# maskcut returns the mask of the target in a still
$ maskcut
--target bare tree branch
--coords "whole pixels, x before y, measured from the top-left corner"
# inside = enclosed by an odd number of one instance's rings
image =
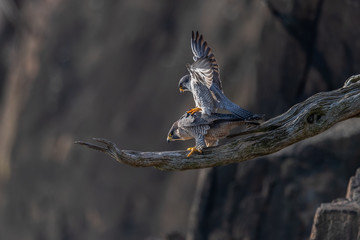
[[[125,150],[121,150],[113,143],[105,139],[93,138],[96,141],[105,145],[103,146],[95,145],[91,143],[80,141],[74,143],[80,144],[107,154],[121,163],[130,165],[136,167],[154,167],[163,170],[181,170],[205,168],[241,162],[276,152],[290,145],[323,132],[335,124],[350,118],[357,117],[360,115],[360,75],[356,75],[347,80],[342,88],[327,92],[323,92],[316,94],[304,101],[293,106],[286,112],[240,134],[238,138],[226,144],[215,147],[204,149],[203,154],[195,154],[187,158],[187,151],[144,152]]]

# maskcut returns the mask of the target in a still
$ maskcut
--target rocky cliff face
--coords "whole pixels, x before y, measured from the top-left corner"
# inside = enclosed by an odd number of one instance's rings
[[[345,199],[340,199],[336,200],[331,203],[321,204],[321,206],[317,209],[312,230],[310,239],[313,240],[341,239],[346,240],[360,239],[360,169],[358,169],[355,176],[350,179]]]
[[[336,130],[330,130],[327,134],[305,141],[273,155],[243,164],[211,169],[207,187],[199,190],[206,198],[200,201],[199,209],[204,209],[194,219],[194,228],[190,230],[189,236],[194,239],[309,239],[315,209],[323,202],[328,202],[343,195],[348,179],[355,171],[358,166],[359,152],[356,145],[360,140],[358,121],[354,120],[343,124]],[[256,102],[260,112],[266,112],[270,117],[315,92],[329,90],[342,85],[346,75],[357,71],[360,67],[355,59],[359,58],[360,48],[354,41],[360,37],[360,32],[347,23],[358,18],[355,9],[360,9],[356,2],[313,1],[266,1],[268,9],[273,18],[263,26],[257,69],[258,82]]]
[[[339,194],[345,194],[347,182],[350,177],[350,173],[355,171],[358,164],[359,152],[353,150],[360,139],[359,130],[360,125],[358,120],[352,120],[339,125],[324,133],[283,150],[266,158],[261,158],[238,165],[211,169],[204,178],[206,183],[199,193],[206,197],[199,200],[197,215],[192,223],[195,226],[188,235],[193,239],[254,239],[309,239],[313,218],[317,207],[322,203],[340,197]]]
[[[5,0],[0,2],[0,55],[0,180],[0,239],[142,239],[149,237],[161,237],[174,230],[188,234],[199,239],[305,239],[309,237],[313,216],[320,203],[329,201],[343,195],[347,180],[359,165],[357,160],[360,154],[357,147],[360,135],[355,121],[344,124],[342,131],[296,145],[281,153],[242,164],[212,169],[207,177],[207,188],[195,190],[203,197],[194,208],[204,209],[203,214],[192,216],[188,228],[188,218],[194,195],[198,170],[175,173],[161,172],[154,169],[136,169],[121,165],[100,154],[73,145],[73,140],[87,140],[93,137],[106,137],[126,149],[148,151],[182,149],[193,143],[165,144],[165,138],[169,127],[184,111],[194,106],[190,94],[178,94],[177,81],[186,71],[184,64],[192,61],[189,41],[191,30],[200,30],[213,49],[220,67],[225,93],[236,103],[254,112],[265,114],[270,118],[284,111],[293,104],[315,93],[340,87],[348,76],[360,72],[360,30],[353,25],[359,21],[359,4],[355,1],[221,1],[133,1],[54,0],[20,1]],[[348,135],[342,133],[352,128]]]

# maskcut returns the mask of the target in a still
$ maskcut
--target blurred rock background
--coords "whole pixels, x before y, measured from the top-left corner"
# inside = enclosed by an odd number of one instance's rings
[[[256,113],[265,113],[268,119],[285,111],[294,104],[318,92],[339,88],[349,76],[360,73],[360,30],[356,24],[360,22],[360,2],[355,0],[290,0],[187,1],[93,0],[0,0],[0,239],[162,239],[173,231],[194,239],[309,239],[314,213],[320,204],[345,195],[348,180],[360,165],[360,123],[356,120],[347,121],[321,135],[290,147],[273,155],[244,163],[211,169],[204,173],[207,181],[203,188],[196,188],[199,171],[163,172],[153,169],[137,169],[121,165],[104,155],[72,144],[76,140],[89,140],[93,137],[102,137],[114,141],[122,148],[145,151],[184,149],[193,142],[167,144],[165,140],[169,127],[186,110],[194,105],[190,94],[180,94],[177,88],[178,79],[186,73],[185,63],[191,62],[190,37],[192,30],[199,30],[213,49],[221,69],[224,91],[234,102]],[[190,215],[191,209],[204,209],[198,215]],[[193,204],[194,197],[200,195],[206,197]]]

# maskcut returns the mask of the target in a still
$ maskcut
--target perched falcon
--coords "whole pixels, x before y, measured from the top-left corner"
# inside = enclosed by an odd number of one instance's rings
[[[194,63],[186,65],[189,74],[182,77],[179,82],[179,88],[180,92],[188,91],[192,92],[196,107],[187,112],[192,114],[201,110],[203,114],[208,115],[217,111],[217,109],[223,109],[231,112],[241,119],[260,119],[262,116],[255,115],[248,111],[243,109],[234,103],[225,96],[222,89],[222,84],[220,79],[219,68],[212,52],[206,41],[203,40],[203,36],[196,32],[196,34],[192,31],[191,48],[194,56],[193,57]]]
[[[214,113],[210,115],[204,115],[199,112],[196,112],[192,114],[186,113],[177,121],[173,124],[168,134],[167,141],[170,142],[170,141],[195,139],[195,146],[186,149],[190,151],[187,157],[189,157],[195,152],[202,153],[202,149],[205,147],[216,146],[219,140],[224,138],[230,134],[230,131],[236,127],[243,125],[258,125],[259,123],[255,121],[245,120],[236,116],[232,114],[228,114]]]

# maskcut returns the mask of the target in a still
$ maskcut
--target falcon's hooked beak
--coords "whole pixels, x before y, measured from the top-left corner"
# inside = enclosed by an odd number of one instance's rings
[[[170,136],[167,137],[167,142],[170,142],[172,139],[172,137]]]
[[[184,91],[183,87],[181,86],[180,85],[179,90],[182,94]]]

